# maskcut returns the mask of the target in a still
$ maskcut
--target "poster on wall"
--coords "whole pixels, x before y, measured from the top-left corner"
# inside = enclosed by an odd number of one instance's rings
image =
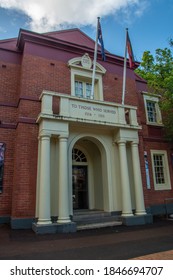
[[[150,179],[149,170],[149,166],[147,156],[147,152],[144,152],[145,167],[146,177],[147,190],[148,189],[152,188],[150,186]]]
[[[0,142],[0,193],[2,193],[3,187],[3,177],[4,163],[5,146],[5,144]]]

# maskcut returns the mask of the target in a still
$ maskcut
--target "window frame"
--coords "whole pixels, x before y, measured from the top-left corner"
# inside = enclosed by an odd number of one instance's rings
[[[157,95],[146,93],[144,93],[144,102],[146,117],[147,123],[148,125],[163,126],[162,118],[161,113],[161,111],[159,105],[159,96]],[[156,116],[155,117],[155,121],[151,121],[149,118],[149,114],[148,109],[147,102],[151,102],[151,103],[155,104],[155,112]]]
[[[86,70],[80,71],[76,69],[71,69],[71,95],[77,97],[75,93],[75,82],[78,81],[82,82],[85,86],[87,82],[88,83],[92,84],[92,72],[84,71]],[[103,101],[103,91],[102,82],[102,78],[100,77],[96,74],[95,78],[94,93],[94,100],[99,100]],[[78,98],[91,99],[84,96],[82,97],[80,97]]]
[[[170,176],[168,160],[167,151],[165,150],[151,150],[151,154],[152,168],[153,173],[154,187],[155,190],[169,190],[171,189],[171,185]],[[164,174],[164,178],[165,182],[163,183],[157,183],[156,178],[155,168],[156,166],[154,162],[154,155],[157,155],[162,156],[163,170]]]
[[[156,107],[156,103],[153,101],[147,99],[146,101],[147,113],[148,118],[148,122],[153,123],[157,123],[157,116]],[[150,109],[153,109],[149,111],[148,108],[149,110],[149,103],[153,105],[153,106],[154,107],[150,106]],[[151,119],[152,117],[153,121]]]
[[[87,96],[87,90],[88,92],[87,87],[87,85],[90,85],[90,89],[92,86],[92,85],[90,81],[84,81],[79,78],[80,79],[77,79],[74,81],[75,85],[75,96],[81,98],[91,99],[91,90],[90,91],[90,95]],[[81,83],[82,85],[82,95],[80,95],[76,94],[76,83]]]
[[[77,97],[75,94],[75,81],[80,81],[86,84],[87,83],[93,84],[92,83],[92,77],[93,73],[92,64],[92,60],[89,67],[85,67],[85,66],[82,62],[82,61],[86,56],[91,60],[87,53],[82,57],[78,57],[71,59],[68,63],[68,65],[71,71],[71,95],[75,97]],[[103,83],[102,78],[105,73],[106,73],[106,69],[100,64],[97,61],[96,64],[95,82],[94,87],[94,100],[104,101],[103,100]],[[82,97],[79,97],[77,98],[89,99],[91,98]]]

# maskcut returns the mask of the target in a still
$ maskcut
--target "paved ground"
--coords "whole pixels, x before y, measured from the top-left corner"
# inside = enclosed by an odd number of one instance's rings
[[[173,220],[157,220],[151,225],[127,227],[125,226],[118,226],[110,228],[83,231],[71,234],[43,235],[37,235],[31,230],[11,230],[8,225],[0,225],[0,260],[7,260],[12,259],[17,260],[21,259],[26,260],[36,259],[41,260],[45,259],[64,260],[93,260],[111,260],[115,259],[119,260],[136,259],[166,259],[173,260]]]
[[[142,256],[134,258],[131,259],[136,260],[173,260],[173,250],[167,250],[169,251],[160,252],[152,254]]]

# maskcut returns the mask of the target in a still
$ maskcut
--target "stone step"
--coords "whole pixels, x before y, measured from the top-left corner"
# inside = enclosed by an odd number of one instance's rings
[[[111,217],[111,213],[102,211],[74,211],[73,221],[75,222],[82,221],[91,220],[98,219],[106,217]]]
[[[111,213],[98,210],[92,210],[94,211],[88,210],[77,210],[75,211],[74,212],[73,221],[76,222],[77,226],[77,230],[82,230],[96,228],[110,227],[113,226],[122,225],[122,222],[119,216],[112,216]]]
[[[77,225],[88,224],[105,223],[120,221],[120,219],[118,217],[114,216],[103,216],[97,217],[99,216],[95,216],[91,218],[91,217],[86,218],[88,217],[85,217],[84,219],[80,218],[82,219],[76,219],[78,220],[74,219],[73,221],[77,223]]]
[[[95,229],[100,228],[111,227],[118,226],[122,225],[122,222],[120,221],[113,221],[111,222],[95,223],[85,224],[77,225],[77,230],[84,230]]]

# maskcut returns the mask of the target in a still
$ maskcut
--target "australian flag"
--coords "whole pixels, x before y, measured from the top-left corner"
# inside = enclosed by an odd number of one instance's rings
[[[101,48],[102,60],[105,61],[106,59],[104,48],[103,38],[102,33],[100,21],[98,21],[98,39],[101,46]]]

